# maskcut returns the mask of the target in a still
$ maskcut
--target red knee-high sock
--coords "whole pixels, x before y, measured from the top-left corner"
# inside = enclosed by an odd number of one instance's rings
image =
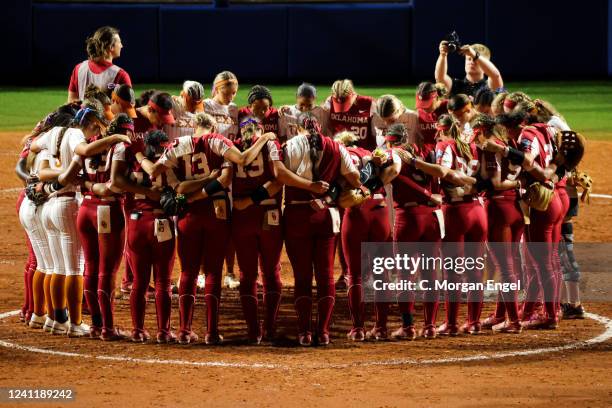
[[[296,298],[294,304],[297,316],[298,324],[298,331],[301,335],[301,333],[306,333],[311,332],[312,310],[312,298],[308,296],[301,296]]]
[[[436,322],[438,303],[437,301],[427,301],[423,303],[424,322],[425,326],[434,326]]]
[[[281,292],[271,292],[269,293],[265,293],[263,298],[264,302],[265,313],[264,324],[264,329],[267,337],[271,337],[275,335],[276,329],[276,324],[278,313],[280,307],[281,301]]]
[[[364,306],[362,292],[362,284],[356,284],[350,286],[348,290],[348,298],[349,308],[354,329],[355,328],[364,328]]]
[[[219,320],[219,313],[220,299],[216,296],[212,294],[205,294],[205,300],[207,308],[207,334],[212,335],[217,335],[219,332],[218,328]]]
[[[140,284],[136,284],[135,282],[130,293],[130,308],[132,320],[132,325],[134,330],[140,331],[144,331],[144,324],[146,307],[147,299],[146,293],[148,288],[148,282]]]
[[[382,330],[387,330],[387,325],[389,309],[389,302],[376,302],[375,305],[376,323],[376,327]]]
[[[170,281],[165,282],[155,282],[155,299],[157,320],[158,332],[170,333],[171,302],[171,288]]]
[[[320,334],[328,334],[334,307],[335,302],[335,298],[332,296],[327,296],[318,300],[317,311],[318,309],[318,329]]]
[[[92,320],[92,325],[99,328],[102,328],[102,316],[100,310],[97,292],[98,285],[98,281],[97,276],[84,275],[84,296],[87,303],[87,306],[90,312]]]

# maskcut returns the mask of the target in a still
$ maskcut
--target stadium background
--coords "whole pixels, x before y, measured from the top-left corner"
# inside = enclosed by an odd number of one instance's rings
[[[69,75],[74,64],[85,59],[84,39],[98,27],[107,24],[119,27],[125,48],[117,63],[131,74],[137,93],[152,87],[178,94],[182,79],[200,80],[209,91],[214,74],[223,69],[235,70],[242,84],[235,103],[243,106],[249,86],[257,81],[271,85],[276,105],[293,102],[295,87],[303,80],[313,81],[320,89],[320,100],[327,95],[332,80],[345,76],[355,80],[359,92],[376,97],[394,92],[409,107],[413,107],[415,83],[432,78],[438,43],[448,31],[457,30],[463,41],[488,44],[510,90],[520,90],[553,102],[572,126],[590,138],[584,167],[595,179],[595,193],[612,195],[612,173],[608,170],[612,149],[612,81],[612,0],[594,0],[584,3],[560,1],[417,0],[412,2],[235,4],[226,9],[214,9],[211,4],[60,2],[4,0],[0,24],[5,59],[0,66],[0,285],[3,291],[0,313],[17,309],[22,301],[22,268],[26,255],[23,230],[15,214],[15,201],[20,185],[13,171],[22,136],[43,116],[66,100]],[[482,355],[565,346],[601,335],[603,327],[595,321],[567,322],[556,332],[526,332],[517,337],[486,335],[429,342],[348,344],[343,338],[350,325],[345,292],[338,293],[332,347],[297,349],[292,341],[277,347],[250,348],[238,342],[245,331],[236,291],[224,291],[222,326],[228,344],[214,349],[199,345],[189,348],[78,341],[33,333],[12,317],[0,319],[1,387],[71,387],[77,390],[76,406],[104,406],[128,401],[143,406],[199,405],[210,400],[217,406],[353,405],[374,406],[443,406],[494,405],[559,406],[560,398],[580,406],[611,406],[609,369],[611,341],[579,350],[478,361]],[[612,242],[612,201],[594,197],[590,205],[584,205],[576,222],[576,239],[581,242]],[[281,310],[284,332],[293,334],[295,324],[291,293],[286,293]],[[612,309],[611,303],[587,303],[587,310],[610,318]],[[127,303],[122,301],[116,307],[120,327],[130,327]],[[57,356],[7,348],[6,343],[68,354]],[[463,72],[463,59],[453,55],[449,72],[459,77]],[[204,307],[198,298],[196,332],[203,333]],[[291,269],[284,255],[282,263],[284,281],[291,285]],[[154,307],[149,301],[146,327],[154,327]],[[471,361],[436,363],[440,358],[475,358]],[[173,325],[179,322],[175,303]],[[390,326],[399,324],[395,312]],[[597,289],[595,278],[587,289]],[[412,358],[415,363],[397,363]],[[195,364],[176,363],[187,359]]]

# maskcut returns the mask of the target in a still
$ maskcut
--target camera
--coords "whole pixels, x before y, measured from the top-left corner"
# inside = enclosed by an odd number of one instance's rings
[[[451,53],[457,52],[460,49],[462,45],[459,37],[455,30],[453,31],[445,37],[445,41],[447,41],[448,52]]]

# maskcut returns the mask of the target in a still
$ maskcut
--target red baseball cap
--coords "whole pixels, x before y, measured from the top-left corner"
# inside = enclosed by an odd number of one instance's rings
[[[352,93],[342,98],[337,98],[333,96],[332,95],[331,99],[334,109],[335,112],[345,112],[349,110],[353,103],[353,93]]]
[[[154,109],[158,115],[162,123],[170,125],[175,123],[175,120],[170,110],[167,110],[162,108],[156,104],[151,100],[149,100],[148,105],[150,107]]]
[[[416,102],[416,106],[417,108],[426,109],[430,107],[433,103],[437,95],[437,91],[433,91],[425,94],[418,94],[415,96]]]

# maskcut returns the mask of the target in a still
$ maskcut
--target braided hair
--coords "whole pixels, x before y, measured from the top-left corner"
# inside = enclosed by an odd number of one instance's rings
[[[321,126],[315,115],[303,115],[301,126],[309,133],[308,137],[310,149],[309,153],[312,164],[313,181],[318,181],[320,177],[317,165],[320,159],[322,154]]]
[[[270,103],[270,107],[273,103],[273,101],[270,90],[266,87],[261,85],[256,85],[252,87],[247,96],[248,105],[252,105],[256,100],[263,99],[268,99]]]

